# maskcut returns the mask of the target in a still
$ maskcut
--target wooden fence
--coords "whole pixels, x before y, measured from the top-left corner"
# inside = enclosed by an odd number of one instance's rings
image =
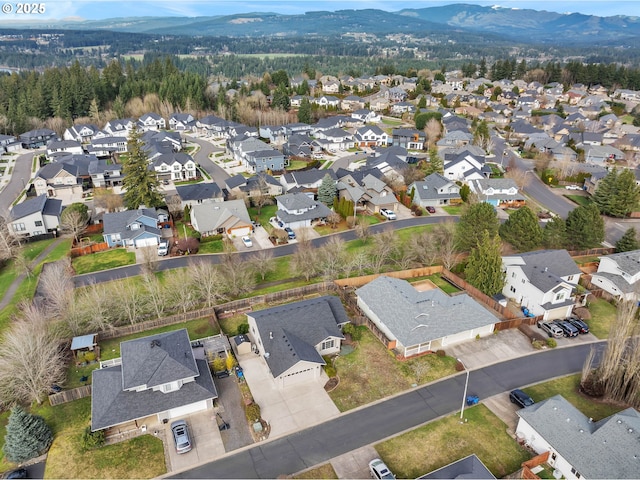
[[[535,325],[539,319],[542,319],[542,315],[537,317],[523,317],[504,320],[495,324],[494,330],[499,331],[505,330],[513,328],[517,328],[521,325]]]
[[[70,256],[73,258],[90,254],[104,251],[109,249],[108,243],[104,242],[94,243],[89,245],[73,247],[70,251]]]
[[[359,287],[372,281],[382,275],[397,278],[404,279],[413,278],[431,275],[442,272],[444,268],[440,265],[435,265],[437,266],[424,267],[378,274],[374,274],[336,280],[335,279],[335,284],[341,288],[352,287]]]
[[[595,256],[605,255],[609,255],[615,252],[615,248],[595,248],[591,249],[574,251],[567,251],[571,257],[590,256],[597,255]]]
[[[84,386],[69,390],[67,390],[49,395],[49,401],[52,406],[54,406],[91,396],[91,385],[84,385]]]

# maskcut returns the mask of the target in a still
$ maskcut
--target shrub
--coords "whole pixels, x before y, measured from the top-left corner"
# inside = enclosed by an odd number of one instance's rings
[[[249,332],[249,327],[248,323],[243,323],[239,325],[238,326],[236,332],[237,335],[241,335],[246,334]]]
[[[549,348],[553,348],[557,347],[557,341],[553,338],[548,338],[546,341],[546,343]]]
[[[477,334],[475,338],[477,339],[475,340],[480,340],[481,336],[480,338],[480,334]]]
[[[189,237],[185,239],[183,238],[177,241],[175,247],[179,254],[183,254],[189,252],[187,253],[193,254],[197,253],[199,248],[199,240],[193,237]]]
[[[322,356],[325,361],[324,370],[328,377],[331,378],[335,377],[337,375],[337,371],[333,364],[332,358],[328,356]]]
[[[446,356],[446,352],[444,350],[440,349],[436,351],[436,355],[440,357],[442,357]]]
[[[3,449],[6,458],[10,461],[16,463],[20,463],[43,454],[48,450],[53,440],[53,434],[50,428],[41,416],[32,415],[23,410],[20,406],[15,406],[11,411],[6,428],[5,442]]]
[[[358,327],[351,323],[347,323],[343,328],[343,333],[348,334],[351,336],[352,340],[357,341],[359,341],[362,337],[362,332]]]
[[[91,431],[91,427],[87,426],[84,431],[82,437],[82,448],[84,451],[93,450],[102,447],[105,443],[105,431],[101,430],[94,432]]]
[[[223,235],[219,234],[215,235],[213,235],[201,237],[200,239],[200,243],[207,243],[217,241],[219,241],[223,239]]]
[[[84,354],[84,360],[88,362],[94,361],[96,357],[94,352],[88,352]]]
[[[250,422],[254,422],[260,420],[261,416],[260,406],[255,402],[250,404],[245,407],[245,413],[246,417]]]
[[[533,340],[532,343],[533,348],[537,349],[538,350],[542,349],[545,343],[539,340]]]
[[[457,361],[455,365],[455,370],[459,372],[464,371],[465,371],[465,367],[462,362],[458,361]]]
[[[214,372],[217,372],[222,371],[226,369],[226,364],[225,359],[219,356],[216,356],[213,360],[212,365]]]
[[[228,354],[225,360],[225,365],[227,370],[230,371],[235,367],[236,363],[236,361],[233,355],[232,354]]]

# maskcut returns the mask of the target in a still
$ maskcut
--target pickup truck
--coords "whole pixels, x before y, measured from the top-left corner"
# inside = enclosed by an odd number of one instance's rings
[[[538,328],[542,329],[547,333],[549,337],[560,338],[564,336],[564,332],[556,323],[539,321],[537,323]]]

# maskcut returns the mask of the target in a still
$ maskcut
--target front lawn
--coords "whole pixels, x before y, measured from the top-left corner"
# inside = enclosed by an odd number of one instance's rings
[[[446,206],[440,207],[444,210],[450,215],[461,215],[463,211],[464,206],[462,205],[454,205],[456,206],[448,205],[450,206]]]
[[[590,205],[591,201],[590,197],[579,195],[567,194],[563,195],[563,196],[580,206],[585,206]]]
[[[248,210],[249,215],[252,221],[256,221],[257,220],[269,233],[273,228],[269,222],[270,218],[275,216],[277,209],[277,205],[266,205],[261,208],[260,214],[258,214],[257,208],[251,206]]]
[[[344,231],[349,230],[346,220],[342,219],[334,228],[329,224],[312,227],[319,235],[323,236],[335,233]]]
[[[375,447],[383,460],[398,478],[416,478],[475,453],[496,478],[502,478],[518,470],[523,462],[531,459],[531,454],[506,433],[506,425],[484,405],[478,405],[465,410],[465,417],[468,421],[460,425],[458,414],[451,415],[418,428],[378,444]]]
[[[221,238],[220,240],[215,240],[202,243],[202,241],[199,245],[198,253],[204,254],[221,253],[224,251],[224,242]]]
[[[610,328],[614,321],[615,323],[617,309],[614,305],[603,299],[594,298],[589,303],[589,310],[591,314],[591,319],[585,320],[588,325],[592,334],[600,339],[604,339],[608,338]]]
[[[407,390],[414,384],[421,384],[433,381],[455,373],[455,359],[450,357],[440,357],[434,354],[426,355],[403,362],[396,360],[394,354],[390,351],[365,327],[357,327],[362,334],[362,338],[357,343],[357,348],[352,352],[337,358],[335,364],[340,381],[338,387],[328,394],[341,412],[346,411]]]
[[[118,248],[96,253],[86,255],[73,259],[72,265],[77,275],[115,268],[128,265],[136,264],[135,252],[129,252],[124,248]]]

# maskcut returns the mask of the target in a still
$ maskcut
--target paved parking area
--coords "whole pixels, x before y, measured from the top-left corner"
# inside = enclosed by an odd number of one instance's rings
[[[379,457],[378,453],[373,446],[366,446],[334,458],[330,462],[338,478],[343,479],[364,479],[371,478],[368,466],[368,463],[372,460]]]
[[[313,426],[338,416],[340,412],[324,389],[327,379],[326,374],[316,382],[306,382],[296,385],[283,388],[277,386],[264,359],[260,356],[251,353],[237,357],[244,371],[244,374],[256,403],[260,406],[262,418],[270,424],[271,428],[270,439]]]

